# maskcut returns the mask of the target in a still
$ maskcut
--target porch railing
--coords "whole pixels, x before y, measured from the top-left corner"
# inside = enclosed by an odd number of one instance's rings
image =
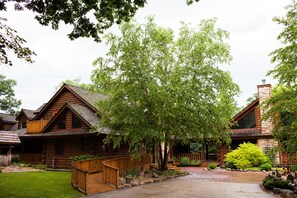
[[[188,157],[191,161],[203,161],[205,160],[205,156],[200,152],[196,152],[198,153],[176,153],[175,152],[174,157],[179,159],[184,157]]]
[[[27,121],[26,128],[26,132],[29,133],[40,133],[45,126],[47,125],[48,121],[49,120],[37,120],[33,121]]]
[[[139,169],[148,170],[151,163],[151,156],[148,154],[140,156],[140,159],[136,159],[132,160],[130,156],[114,156],[109,158],[97,159],[93,159],[82,161],[72,163],[72,177],[71,181],[72,185],[82,192],[86,194],[90,194],[90,186],[94,186],[94,182],[91,178],[92,174],[98,173],[102,174],[102,181],[96,181],[96,185],[105,184],[106,184],[115,188],[119,188],[119,179],[120,175],[124,175],[129,171],[133,169]]]
[[[21,161],[32,164],[37,164],[42,163],[43,155],[44,154],[20,154],[20,157]]]

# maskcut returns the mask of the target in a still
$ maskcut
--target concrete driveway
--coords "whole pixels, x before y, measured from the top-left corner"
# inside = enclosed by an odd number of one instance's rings
[[[274,198],[279,197],[269,192],[264,191],[259,184],[267,173],[241,172],[235,172],[220,170],[222,171],[206,171],[201,168],[185,168],[184,170],[188,171],[191,174],[187,176],[169,180],[147,184],[130,188],[126,188],[105,193],[87,196],[89,198],[95,198],[99,197],[110,198],[139,198],[137,197],[145,198],[162,197],[179,198],[183,197],[210,198],[257,198]]]

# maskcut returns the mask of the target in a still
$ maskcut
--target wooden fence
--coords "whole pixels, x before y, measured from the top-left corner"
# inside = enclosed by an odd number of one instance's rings
[[[21,154],[20,157],[21,161],[32,164],[38,164],[42,163],[43,155],[44,154]]]
[[[83,193],[88,194],[92,191],[94,193],[91,189],[91,186],[105,184],[114,188],[119,188],[119,178],[121,174],[123,176],[133,169],[144,170],[148,170],[151,163],[151,156],[147,154],[148,155],[141,155],[140,159],[136,159],[132,160],[129,156],[115,156],[107,158],[86,160],[72,163],[72,182],[71,180],[72,185]],[[100,174],[101,177],[98,177],[100,181],[91,179],[93,174]]]
[[[179,159],[183,157],[187,157],[192,161],[204,161],[205,159],[204,155],[200,152],[196,152],[198,153],[178,153],[174,154],[174,157]]]

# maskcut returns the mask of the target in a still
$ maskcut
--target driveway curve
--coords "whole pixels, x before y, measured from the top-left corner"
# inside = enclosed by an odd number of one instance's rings
[[[102,197],[107,198],[139,198],[137,197],[146,198],[162,197],[169,198],[219,198],[269,198],[276,198],[277,196],[269,192],[264,191],[259,184],[268,173],[243,172],[223,171],[225,170],[215,171],[207,171],[200,168],[185,168],[182,170],[188,171],[190,175],[174,179],[142,185],[130,188],[121,189],[114,191],[87,196],[89,198],[98,198]]]

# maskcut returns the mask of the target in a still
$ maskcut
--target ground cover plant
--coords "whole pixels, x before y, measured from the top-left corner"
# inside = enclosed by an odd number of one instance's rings
[[[271,168],[271,163],[269,159],[260,149],[257,145],[250,143],[242,143],[244,144],[240,144],[238,148],[232,151],[226,155],[225,163],[225,167],[235,169],[245,170],[252,167],[259,167],[263,170],[270,170]]]
[[[0,173],[0,197],[6,197],[4,198],[11,197],[43,197],[54,198],[56,197],[65,198],[78,197],[83,195],[74,189],[71,185],[71,173],[67,172],[52,172],[42,171],[40,172],[29,172],[7,173]]]
[[[216,169],[217,167],[217,165],[212,163],[208,165],[208,168],[212,170]]]
[[[266,189],[271,190],[274,188],[288,189],[292,189],[293,188],[289,185],[289,181],[286,181],[280,178],[279,179],[270,177],[271,176],[267,176],[263,181],[263,185]]]
[[[180,162],[181,163],[177,166],[183,166],[181,167],[190,166],[200,166],[201,164],[201,162],[200,161],[192,160],[192,161],[187,157],[183,157],[181,158],[178,160],[176,160]]]

